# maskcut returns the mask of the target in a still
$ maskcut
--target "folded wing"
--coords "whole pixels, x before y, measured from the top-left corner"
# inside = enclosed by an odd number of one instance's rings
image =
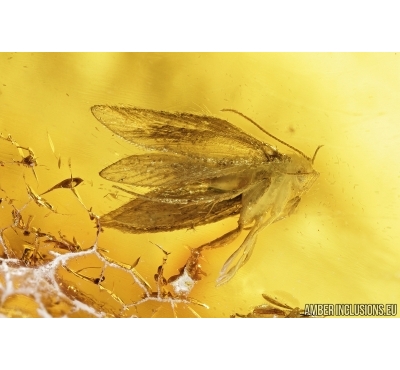
[[[104,179],[124,184],[147,187],[172,187],[185,186],[189,184],[194,184],[205,185],[218,178],[221,179],[229,177],[231,182],[251,180],[252,174],[258,169],[257,165],[253,164],[246,165],[238,163],[232,163],[229,158],[218,160],[211,160],[168,153],[149,153],[151,154],[135,155],[124,158],[102,170],[100,174]],[[264,164],[263,168],[267,168],[269,164]]]
[[[243,164],[258,163],[265,161],[265,155],[263,149],[263,143],[245,133],[227,121],[214,117],[197,115],[186,113],[174,113],[127,107],[97,105],[90,108],[95,118],[117,135],[140,147],[161,152],[169,152],[194,157],[214,159],[223,159],[230,158],[237,163]]]
[[[240,213],[242,205],[241,194],[229,199],[213,202],[196,202],[200,196],[212,198],[217,198],[221,194],[215,189],[206,190],[194,192],[175,195],[176,203],[164,202],[160,201],[165,195],[158,191],[145,194],[149,199],[137,198],[103,216],[101,222],[103,226],[115,228],[125,232],[135,233],[152,232],[171,231],[185,228],[189,228],[210,223],[216,222],[230,216]],[[187,204],[180,204],[178,199],[184,199]],[[170,190],[168,196],[172,195]],[[192,198],[193,202],[189,202]]]

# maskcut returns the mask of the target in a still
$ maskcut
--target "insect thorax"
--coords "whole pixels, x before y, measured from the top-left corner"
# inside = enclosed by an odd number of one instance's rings
[[[269,144],[265,143],[264,143],[263,150],[268,162],[283,162],[290,161],[290,157],[284,154],[279,152],[275,147]]]

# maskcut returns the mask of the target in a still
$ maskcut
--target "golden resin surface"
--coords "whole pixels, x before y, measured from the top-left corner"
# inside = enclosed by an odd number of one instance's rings
[[[132,317],[241,317],[302,316],[305,304],[381,304],[400,304],[400,175],[397,161],[400,145],[400,55],[379,53],[3,53],[0,57],[0,171],[0,315],[14,317]],[[101,226],[101,218],[135,198],[99,175],[102,170],[124,158],[146,152],[114,134],[94,118],[90,109],[94,105],[129,106],[160,111],[183,112],[216,117],[230,122],[258,140],[274,145],[279,151],[290,155],[293,151],[269,137],[240,116],[220,110],[233,108],[251,118],[269,132],[311,157],[318,146],[323,145],[312,166],[320,175],[290,216],[270,225],[259,233],[252,256],[230,281],[218,287],[215,283],[224,262],[243,242],[249,230],[243,230],[238,239],[223,247],[206,251],[194,261],[199,280],[184,277],[182,269],[191,257],[191,250],[222,236],[237,226],[238,215],[217,222],[168,232],[135,234]],[[180,275],[181,288],[169,277]]]

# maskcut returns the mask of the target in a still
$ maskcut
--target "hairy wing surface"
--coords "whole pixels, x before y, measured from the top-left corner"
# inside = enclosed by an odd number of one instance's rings
[[[103,226],[115,228],[124,232],[137,233],[170,231],[198,226],[216,222],[230,216],[239,214],[242,206],[242,194],[228,199],[217,202],[178,204],[158,202],[150,199],[137,198],[101,217],[101,222]],[[157,191],[146,194],[157,200],[165,196]],[[202,191],[201,194],[212,198],[216,190],[209,190],[209,192]],[[191,196],[195,199],[199,197],[199,194],[190,194],[188,193],[181,196],[187,199]]]
[[[135,155],[122,159],[117,162],[112,164],[101,171],[100,175],[104,178],[111,181],[138,186],[153,187],[157,187],[161,186],[168,187],[184,186],[187,184],[207,184],[208,180],[213,179],[221,179],[228,176],[232,177],[232,183],[246,177],[250,180],[252,174],[259,168],[255,165],[245,165],[232,158],[226,158],[218,161],[205,158],[196,158],[168,153],[149,153],[151,154]],[[264,167],[269,166],[265,163]]]
[[[174,113],[127,107],[96,105],[91,108],[92,112],[96,119],[117,135],[138,146],[152,150],[164,151],[195,157],[219,159],[224,158],[234,158],[244,164],[260,163],[266,160],[263,149],[263,143],[252,137],[230,123],[224,120],[215,117],[198,115],[186,113]]]

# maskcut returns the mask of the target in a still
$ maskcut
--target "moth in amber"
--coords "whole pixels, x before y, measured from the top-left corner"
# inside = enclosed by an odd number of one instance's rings
[[[227,282],[248,260],[256,243],[258,233],[265,227],[290,215],[296,208],[303,194],[309,190],[319,175],[312,167],[319,146],[311,159],[302,152],[270,134],[249,118],[234,110],[224,110],[237,113],[254,124],[266,134],[292,149],[292,154],[281,154],[274,146],[258,140],[247,134],[227,121],[216,117],[184,113],[174,113],[129,107],[97,105],[90,109],[96,119],[117,135],[133,144],[148,150],[147,154],[133,155],[122,159],[101,171],[100,175],[107,180],[152,189],[143,195],[131,192],[136,197],[126,204],[102,217],[102,225],[133,233],[172,231],[212,223],[231,216],[239,215],[237,228],[202,246],[198,250],[218,247],[233,241],[245,228],[250,230],[243,243],[226,261],[217,280],[217,285]]]

